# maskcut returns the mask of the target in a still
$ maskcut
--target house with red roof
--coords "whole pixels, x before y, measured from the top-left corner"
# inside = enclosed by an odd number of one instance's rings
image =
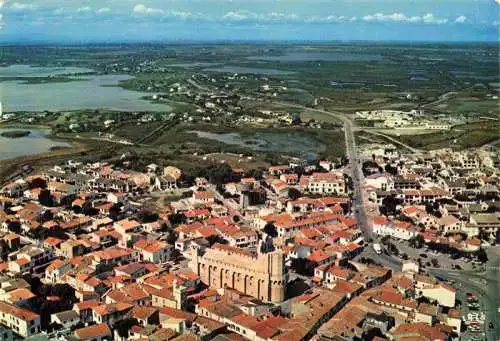
[[[93,259],[95,264],[109,265],[113,265],[122,264],[128,263],[136,259],[134,250],[128,248],[124,248],[116,246],[112,247],[109,247],[105,249],[94,252],[88,255]]]
[[[389,236],[395,238],[404,240],[408,240],[414,237],[418,234],[418,229],[414,225],[410,223],[405,221],[395,220],[389,221],[384,217],[374,217],[373,224],[373,232],[380,236]]]
[[[22,338],[26,338],[41,332],[40,316],[30,310],[25,309],[9,303],[4,302],[0,302],[0,324],[10,329]]]
[[[137,260],[141,262],[148,262],[156,264],[161,264],[166,262],[170,260],[172,251],[174,247],[166,242],[154,240],[148,240],[142,239],[134,244],[133,248],[136,252]]]
[[[337,256],[337,253],[333,251],[320,249],[318,250],[314,250],[310,255],[306,257],[307,263],[307,268],[311,269],[311,270],[321,265],[329,263],[335,260]]]
[[[92,321],[92,309],[93,307],[97,307],[100,303],[96,300],[89,300],[80,302],[74,304],[72,310],[78,313],[80,317],[80,319],[83,323],[87,323]]]
[[[74,330],[74,335],[77,340],[100,341],[112,340],[112,332],[107,323],[102,323],[94,325]]]
[[[202,221],[209,218],[211,215],[210,211],[207,209],[192,209],[185,212],[184,211],[184,215],[187,219],[187,222],[190,223],[194,221]]]
[[[129,316],[130,316],[130,312],[134,306],[134,305],[126,303],[118,302],[119,303],[104,304],[92,307],[92,316],[93,322],[100,323],[105,323],[109,325],[113,325],[117,321],[121,320]]]
[[[269,175],[270,174],[274,176],[278,176],[287,172],[291,169],[290,168],[288,165],[280,165],[276,166],[272,166],[268,168]]]
[[[437,328],[426,323],[421,322],[415,323],[401,324],[395,327],[394,330],[390,331],[391,337],[396,341],[411,341],[415,340],[424,341],[446,341],[452,339]]]
[[[55,259],[45,270],[45,278],[48,282],[56,284],[56,283],[60,283],[63,275],[72,268],[72,266],[71,262],[62,260],[60,259]]]
[[[403,311],[410,312],[416,312],[417,308],[417,304],[415,301],[405,298],[400,292],[393,288],[383,288],[380,292],[372,297],[372,301],[375,303],[396,309]]]
[[[302,175],[300,179],[300,188],[305,191],[313,193],[324,194],[343,194],[346,192],[345,185],[345,181],[343,175],[339,173],[333,172],[327,173],[314,173],[310,176]]]
[[[207,191],[197,191],[193,193],[193,199],[195,202],[208,203],[212,203],[216,200],[215,199],[214,193]]]
[[[297,174],[293,173],[291,174],[284,174],[280,175],[279,179],[283,182],[288,185],[296,185],[298,182],[299,178]]]

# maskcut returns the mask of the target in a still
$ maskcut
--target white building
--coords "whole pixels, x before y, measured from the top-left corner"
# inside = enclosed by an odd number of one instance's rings
[[[19,335],[24,338],[29,337],[38,333],[41,331],[40,320],[40,316],[32,311],[15,306],[5,302],[0,302],[0,323],[10,329],[15,333]]]

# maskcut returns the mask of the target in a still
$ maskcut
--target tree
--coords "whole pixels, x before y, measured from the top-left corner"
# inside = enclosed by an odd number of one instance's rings
[[[71,208],[72,204],[76,197],[76,195],[66,195],[61,198],[61,205],[68,208]]]
[[[163,232],[164,233],[169,231],[170,229],[168,225],[164,222],[163,221],[160,225],[160,232]]]
[[[98,214],[100,212],[95,208],[93,207],[91,202],[89,201],[88,201],[84,203],[82,209],[82,213],[87,216],[94,216]]]
[[[309,276],[313,275],[313,270],[312,268],[308,266],[308,262],[307,259],[299,258],[292,258],[291,267],[294,270],[299,274],[307,276]]]
[[[119,219],[119,215],[121,211],[121,205],[119,204],[115,204],[110,208],[109,212],[109,216],[112,220],[116,221]]]
[[[488,257],[487,254],[484,249],[481,248],[481,249],[477,251],[476,255],[478,259],[478,261],[483,262],[481,263],[486,263],[488,261]]]
[[[417,302],[420,304],[424,303],[425,304],[430,304],[431,302],[428,298],[424,296],[421,296],[417,298]]]
[[[363,332],[361,336],[361,338],[357,338],[360,340],[365,341],[370,341],[377,337],[380,339],[385,339],[384,334],[379,328],[370,328],[370,329]]]
[[[385,171],[390,174],[394,176],[398,174],[398,172],[397,167],[393,167],[392,165],[388,164],[385,167]]]
[[[174,245],[178,238],[178,234],[174,230],[170,230],[168,234],[166,240],[169,244]]]
[[[143,210],[138,213],[138,217],[142,224],[143,223],[151,223],[157,221],[159,216],[158,215],[158,214],[147,210]]]
[[[395,215],[397,206],[402,204],[402,200],[401,199],[397,199],[394,195],[389,195],[391,196],[388,196],[382,200],[382,205],[380,209],[381,213],[387,215]]]
[[[397,256],[399,253],[399,251],[397,247],[392,243],[388,243],[387,248],[388,251],[393,254]]]
[[[4,239],[1,239],[0,242],[0,256],[3,261],[6,261],[8,257],[8,252],[9,254],[10,249],[7,243]]]
[[[252,169],[246,174],[250,177],[256,178],[254,179],[258,180],[261,180],[263,177],[263,171],[259,169]]]
[[[63,326],[62,325],[57,323],[58,322],[53,322],[48,325],[46,331],[49,333],[62,329]]]
[[[219,164],[211,165],[201,170],[198,174],[198,176],[207,178],[211,183],[216,184],[223,184],[229,182],[233,179],[234,175],[232,169],[228,164],[224,163],[225,164]]]
[[[47,184],[45,180],[41,178],[34,178],[29,184],[29,186],[31,189],[36,188],[46,188]]]
[[[54,218],[53,214],[51,210],[45,210],[40,217],[41,222],[46,222],[52,220]]]
[[[273,223],[268,223],[264,226],[263,231],[264,232],[271,237],[274,238],[278,236],[278,233],[276,228]]]
[[[290,187],[288,191],[288,197],[293,200],[296,200],[300,198],[301,194],[301,193],[298,189],[291,187]]]
[[[114,323],[113,328],[113,329],[117,331],[118,335],[124,338],[128,338],[129,334],[129,330],[134,326],[139,324],[137,319],[133,318],[125,318],[127,319],[120,320]]]
[[[19,234],[21,231],[21,224],[19,221],[15,220],[8,220],[7,222],[7,226],[8,230],[17,234]]]
[[[411,247],[419,249],[422,248],[425,242],[424,238],[419,234],[416,235],[416,236],[409,239],[409,244]]]
[[[187,218],[186,217],[184,214],[180,213],[176,213],[169,215],[168,219],[172,227],[173,225],[174,227],[185,223]]]
[[[52,207],[53,205],[53,199],[50,191],[46,189],[42,189],[44,190],[41,190],[38,199],[39,203],[44,206],[48,207]]]
[[[436,258],[432,258],[430,261],[433,267],[439,267],[439,262]]]
[[[31,238],[35,240],[43,240],[45,236],[45,231],[44,229],[39,227],[39,228],[34,229],[30,229],[27,233],[27,235]]]

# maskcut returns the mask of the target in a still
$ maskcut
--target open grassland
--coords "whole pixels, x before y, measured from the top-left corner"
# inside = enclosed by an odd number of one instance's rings
[[[438,132],[422,135],[413,136],[409,135],[393,136],[402,142],[416,148],[428,150],[443,148],[465,149],[480,146],[497,141],[500,137],[500,123],[497,121],[486,121],[480,122],[455,126],[451,130]]]
[[[440,103],[434,106],[428,107],[437,111],[457,115],[480,116],[496,117],[500,117],[500,109],[498,105],[498,100],[492,99],[484,99],[472,97],[465,98],[455,98],[451,100]]]

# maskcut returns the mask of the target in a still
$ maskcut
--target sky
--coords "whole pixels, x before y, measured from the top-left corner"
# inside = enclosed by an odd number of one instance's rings
[[[0,43],[13,42],[123,42],[150,41],[208,41],[241,40],[250,41],[273,40],[317,40],[330,41],[334,40],[397,41],[499,41],[500,0],[0,0]]]

